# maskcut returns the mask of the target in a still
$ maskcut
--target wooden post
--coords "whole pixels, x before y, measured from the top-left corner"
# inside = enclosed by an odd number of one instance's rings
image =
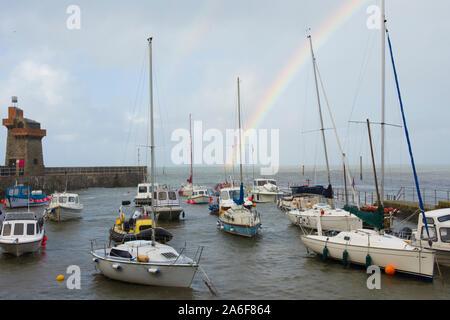
[[[362,156],[360,156],[360,180],[363,180],[362,169]]]

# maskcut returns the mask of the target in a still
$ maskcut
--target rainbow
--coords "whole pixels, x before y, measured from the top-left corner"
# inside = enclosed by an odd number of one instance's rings
[[[298,73],[311,58],[309,44],[305,39],[295,51],[282,70],[275,78],[269,89],[265,95],[258,104],[256,109],[253,113],[252,117],[244,127],[247,130],[253,128],[257,128],[274,105],[277,100],[292,81]],[[324,21],[318,31],[314,31],[313,36],[314,46],[316,50],[321,47],[332,34],[341,26],[351,18],[353,14],[359,10],[368,0],[348,0],[329,16]],[[234,154],[232,159],[236,159],[236,154]],[[225,163],[230,164],[231,160]]]

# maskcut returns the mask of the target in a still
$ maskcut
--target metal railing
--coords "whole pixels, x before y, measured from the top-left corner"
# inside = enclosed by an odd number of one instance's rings
[[[384,200],[391,201],[403,201],[418,202],[417,193],[415,187],[405,187],[403,186],[398,189],[385,189]],[[450,202],[450,189],[421,188],[421,193],[424,204],[438,206],[440,201]],[[360,204],[365,205],[372,205],[377,201],[376,190],[356,190],[356,199],[348,187],[347,192],[349,202],[355,203],[358,199]],[[335,199],[345,201],[345,192],[344,188],[334,188],[334,195]]]

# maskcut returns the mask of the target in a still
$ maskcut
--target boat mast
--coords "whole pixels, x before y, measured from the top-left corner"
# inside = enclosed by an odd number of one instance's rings
[[[310,45],[312,59],[313,65],[315,82],[317,99],[319,112],[321,127],[322,137],[324,149],[326,163],[328,179],[328,184],[331,185],[330,171],[328,157],[325,137],[322,113],[320,99],[318,84],[317,80],[316,67],[316,62],[313,50],[311,35],[306,36],[308,37]]]
[[[154,182],[154,137],[153,114],[153,98],[152,77],[152,37],[148,38],[149,50],[149,78],[150,100],[150,123],[151,129],[150,134],[151,142],[150,140],[151,158],[151,168],[150,179],[152,194],[151,208],[152,230],[152,246],[156,245],[155,244],[155,227],[154,204],[155,197]]]
[[[243,183],[242,164],[242,157],[241,134],[241,124],[240,105],[240,95],[239,76],[237,79],[238,101],[238,114],[239,138],[239,145],[240,163],[240,180],[241,184]]]
[[[385,20],[385,0],[382,0],[381,3],[381,173],[380,177],[381,181],[380,192],[380,205],[383,205],[384,193],[385,165],[385,156],[384,152],[385,146],[385,35],[386,31]]]

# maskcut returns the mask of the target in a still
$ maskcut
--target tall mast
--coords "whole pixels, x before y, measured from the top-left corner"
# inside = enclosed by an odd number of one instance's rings
[[[189,114],[190,126],[190,158],[191,162],[190,167],[190,177],[191,183],[193,186],[193,164],[192,141],[192,125],[191,114]]]
[[[315,82],[317,99],[319,112],[321,127],[322,137],[324,149],[326,163],[328,179],[328,184],[331,185],[330,170],[329,166],[327,150],[324,129],[322,113],[321,108],[320,98],[316,71],[316,62],[313,50],[311,35],[308,35],[308,37],[310,45],[311,53],[313,65]]]
[[[241,185],[243,182],[242,163],[242,159],[241,134],[241,125],[240,106],[240,95],[239,76],[237,79],[238,101],[238,119],[239,125],[238,123],[239,129],[239,145],[240,163],[240,179]]]
[[[150,179],[152,194],[151,208],[152,230],[152,246],[156,245],[155,244],[155,231],[154,202],[155,198],[154,181],[154,137],[153,114],[153,97],[152,76],[152,37],[148,38],[149,50],[149,78],[150,100],[150,123],[151,129],[150,134],[151,142],[150,140],[151,158],[151,174]]]
[[[385,167],[385,156],[384,152],[385,146],[385,35],[386,31],[385,20],[385,0],[382,0],[381,3],[381,171],[380,180],[381,178],[380,195],[381,205],[383,204],[384,196],[384,189]]]

